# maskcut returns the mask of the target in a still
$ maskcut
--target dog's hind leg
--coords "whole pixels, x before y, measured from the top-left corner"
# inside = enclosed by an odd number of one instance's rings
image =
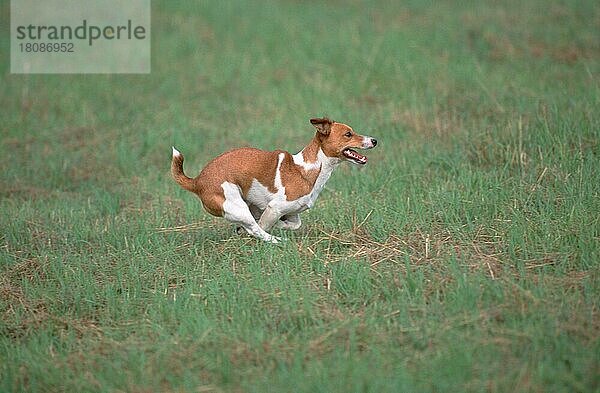
[[[263,210],[262,210],[255,205],[249,204],[249,209],[252,215],[257,223],[260,218],[263,212]],[[245,229],[241,226],[237,226],[235,230],[238,235],[241,235],[245,233]]]
[[[244,228],[247,232],[253,236],[268,242],[275,243],[279,242],[281,239],[268,233],[260,227],[254,218],[249,207],[243,199],[239,188],[234,184],[225,181],[222,185],[225,197],[225,201],[223,204],[223,217],[229,221]]]

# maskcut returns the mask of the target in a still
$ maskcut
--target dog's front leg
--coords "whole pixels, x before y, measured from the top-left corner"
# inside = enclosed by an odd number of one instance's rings
[[[249,204],[249,208],[251,213],[255,220],[258,222],[263,212],[258,206]]]
[[[275,225],[277,228],[291,230],[297,230],[301,225],[301,221],[300,217],[298,213],[295,213],[291,214],[287,214],[281,217],[280,219]]]
[[[261,216],[258,222],[259,226],[265,231],[269,231],[273,226],[279,219],[283,214],[280,208],[277,204],[272,204],[270,203],[264,211]]]
[[[301,224],[298,214],[307,209],[306,205],[298,201],[288,201],[272,200],[268,205],[258,221],[259,225],[263,230],[268,231],[275,225],[279,226],[280,220],[283,216],[286,216],[285,221],[292,221],[291,225],[293,228],[288,227],[285,229],[297,229]]]

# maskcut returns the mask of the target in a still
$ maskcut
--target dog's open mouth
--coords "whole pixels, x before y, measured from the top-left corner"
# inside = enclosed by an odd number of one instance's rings
[[[354,150],[349,148],[347,148],[342,151],[343,155],[351,161],[357,164],[363,165],[367,163],[367,157],[362,155],[358,153]]]

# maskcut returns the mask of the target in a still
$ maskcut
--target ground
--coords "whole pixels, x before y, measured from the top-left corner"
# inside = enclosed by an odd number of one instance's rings
[[[0,391],[323,391],[437,391],[594,392],[600,390],[600,244],[600,38],[600,8],[594,1],[509,1],[503,2],[261,2],[215,2],[199,4],[152,2],[152,72],[148,75],[10,75],[9,70],[9,3],[0,4],[0,63],[2,67],[0,103]],[[288,239],[276,246],[236,235],[230,225],[205,213],[196,197],[180,189],[169,176],[172,144],[186,156],[185,173],[195,175],[210,158],[238,145],[298,152],[314,133],[308,119],[327,115],[379,140],[364,168],[345,164],[335,172],[313,209],[304,214],[300,232],[273,232]]]

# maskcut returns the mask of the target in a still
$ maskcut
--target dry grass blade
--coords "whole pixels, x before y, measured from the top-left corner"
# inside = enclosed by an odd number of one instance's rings
[[[155,229],[156,233],[161,233],[182,232],[195,231],[197,230],[206,228],[206,224],[201,222],[196,222],[198,223],[193,223],[179,226],[169,227],[160,227]]]

